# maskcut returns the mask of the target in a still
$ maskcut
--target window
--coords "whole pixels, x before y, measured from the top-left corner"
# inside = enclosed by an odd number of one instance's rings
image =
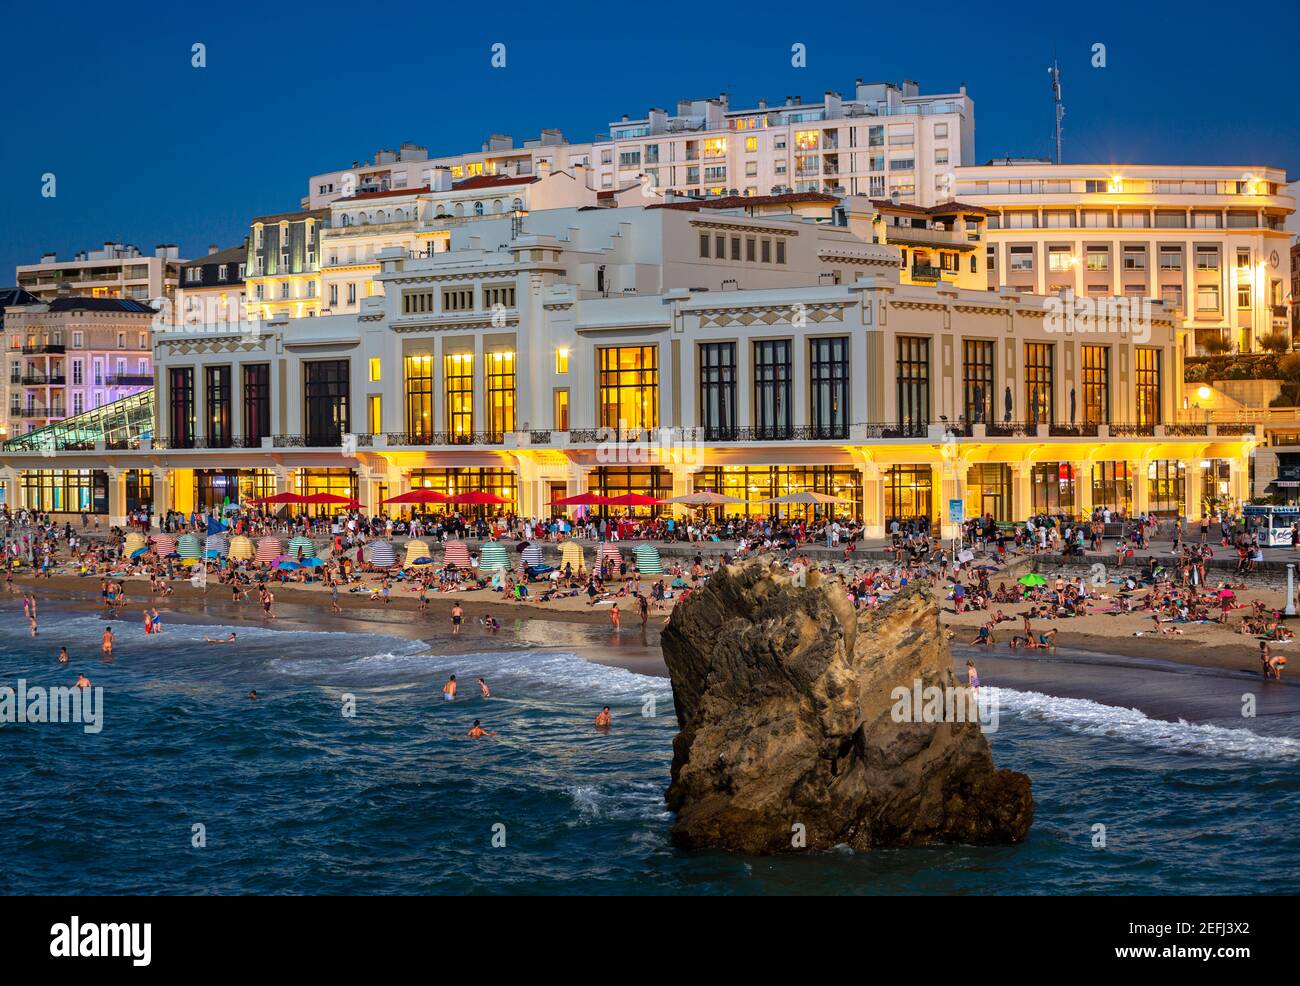
[[[888,467],[884,473],[885,517],[888,522],[896,519],[903,521],[933,517],[933,473],[930,464],[916,465],[896,465]]]
[[[450,444],[472,443],[474,427],[473,398],[473,353],[468,353],[444,354],[444,386],[448,440]]]
[[[1135,351],[1135,382],[1137,423],[1147,425],[1159,424],[1162,420],[1161,405],[1161,397],[1160,350],[1147,347],[1138,347]]]
[[[1109,423],[1109,348],[1101,345],[1082,345],[1080,353],[1082,401],[1082,423],[1086,425],[1095,425]]]
[[[1219,301],[1219,286],[1215,284],[1205,284],[1197,286],[1197,311],[1218,312],[1220,308]]]
[[[736,389],[736,347],[734,342],[701,344],[698,348],[699,354],[700,419],[706,441],[734,439],[737,418],[735,411]]]
[[[570,430],[569,399],[569,391],[567,387],[554,390],[554,430],[566,432]]]
[[[1123,267],[1124,271],[1145,271],[1147,266],[1146,259],[1146,248],[1139,246],[1124,246],[1122,255]]]
[[[444,289],[442,295],[442,311],[447,312],[455,312],[472,310],[474,306],[473,297],[474,293],[472,287],[454,288]]]
[[[81,386],[84,382],[83,378],[84,374],[84,365],[82,359],[75,359],[71,361],[72,373],[72,385]]]
[[[348,360],[304,361],[304,404],[306,428],[305,440],[312,447],[340,445],[343,434],[349,430],[349,404],[350,388]]]
[[[658,349],[655,345],[600,348],[599,392],[600,426],[616,430],[620,437],[657,428],[659,420],[658,407],[659,385]]]
[[[1132,511],[1132,477],[1128,463],[1121,461],[1105,461],[1094,463],[1092,469],[1093,505],[1098,508],[1109,508],[1113,511],[1121,511],[1127,514]]]
[[[760,250],[761,262],[766,264],[771,262],[771,240],[765,238],[760,241]]]
[[[811,402],[811,422],[814,438],[849,438],[849,337],[841,336],[824,340],[809,340],[809,386]]]
[[[1197,246],[1195,256],[1197,270],[1204,271],[1212,271],[1216,272],[1219,270],[1218,247]]]
[[[1167,306],[1172,307],[1182,308],[1183,304],[1183,290],[1181,285],[1162,285],[1160,289],[1160,295],[1161,299]]]
[[[786,439],[792,436],[791,397],[792,376],[791,345],[790,340],[765,340],[754,342],[754,413],[756,437],[762,439]]]
[[[270,365],[266,363],[242,365],[242,421],[244,442],[246,446],[260,446],[261,439],[270,435]]]
[[[1012,246],[1010,250],[1009,266],[1011,271],[1032,271],[1034,267],[1034,248],[1030,246]]]
[[[515,308],[516,292],[514,285],[497,285],[483,287],[484,303],[485,307],[492,309],[499,307],[506,308]]]
[[[415,444],[432,444],[434,401],[433,359],[429,354],[407,355],[403,360],[406,409],[406,432],[409,441]]]
[[[1103,248],[1089,247],[1086,252],[1085,266],[1088,271],[1099,272],[1109,271],[1109,253],[1107,249]]]
[[[373,357],[368,359],[368,377],[370,382],[379,382],[382,378],[382,374],[381,359],[377,357]]]
[[[964,412],[967,423],[986,423],[992,418],[992,401],[994,389],[994,372],[995,344],[993,340],[963,340],[963,386]]]
[[[925,428],[930,421],[929,384],[930,354],[930,339],[925,337],[899,336],[896,341],[896,395],[899,426],[909,432]]]
[[[1159,266],[1161,271],[1181,271],[1183,267],[1182,256],[1182,248],[1175,246],[1161,246],[1159,253]]]
[[[756,258],[756,240],[752,237],[748,237],[745,242],[746,252],[745,258],[747,262],[755,262]]]
[[[1054,422],[1053,380],[1054,362],[1054,345],[1046,343],[1026,343],[1024,348],[1025,362],[1025,403],[1029,422],[1034,425]]]
[[[699,233],[699,256],[702,258],[709,258],[710,254],[710,236],[706,233]]]
[[[504,434],[515,431],[516,413],[516,388],[515,353],[507,351],[485,353],[485,385],[487,405],[487,430],[491,441],[500,442],[504,440]]]
[[[232,441],[231,396],[231,368],[227,366],[206,366],[204,370],[205,412],[208,446],[219,448],[230,448]]]
[[[192,367],[173,367],[168,370],[169,410],[169,441],[174,448],[193,448],[195,432],[194,371]]]
[[[777,240],[775,243],[776,264],[786,264],[786,244],[784,240]]]
[[[1048,269],[1052,272],[1066,272],[1071,270],[1072,264],[1072,257],[1068,247],[1050,247],[1048,253],[1049,264]]]

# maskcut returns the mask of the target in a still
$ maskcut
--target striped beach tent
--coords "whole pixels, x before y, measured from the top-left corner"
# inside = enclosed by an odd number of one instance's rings
[[[560,568],[564,569],[566,565],[571,566],[572,573],[576,574],[585,571],[585,562],[584,555],[581,545],[573,541],[565,541],[561,548],[561,557]]]
[[[608,560],[612,572],[617,573],[622,560],[622,556],[616,544],[607,541],[600,544],[596,562],[597,569],[602,569]]]
[[[479,555],[479,572],[492,572],[498,569],[510,569],[509,560],[507,551],[505,546],[499,542],[487,542],[482,545]]]
[[[176,539],[170,535],[164,534],[159,534],[152,537],[152,545],[154,550],[161,558],[175,552],[176,548]]]
[[[658,575],[663,574],[663,570],[659,552],[657,547],[651,544],[638,544],[634,550],[636,566],[640,573],[646,575]]]
[[[146,546],[146,539],[141,533],[130,533],[125,537],[123,553],[129,558],[139,549]]]
[[[404,562],[404,567],[410,567],[420,564],[431,564],[431,561],[419,562],[419,559],[431,559],[430,547],[425,541],[418,539],[412,539],[406,543],[405,548],[406,552]]]
[[[255,556],[255,561],[262,563],[269,563],[284,553],[283,544],[279,538],[268,536],[258,540]]]
[[[445,544],[444,553],[444,564],[454,564],[459,568],[470,569],[470,562],[468,549],[465,543],[461,541],[449,541]]]
[[[241,561],[250,559],[254,557],[254,551],[253,542],[246,536],[240,535],[231,539],[228,550],[228,557],[233,560]]]
[[[203,551],[202,543],[199,537],[191,533],[185,533],[178,538],[176,544],[176,550],[184,560],[201,558]]]
[[[292,559],[296,560],[300,557],[309,558],[316,556],[316,548],[314,542],[308,537],[298,534],[289,540],[286,552]]]
[[[227,556],[229,549],[229,540],[225,534],[215,534],[207,537],[205,544],[207,552],[216,552],[218,556]]]
[[[393,566],[396,562],[396,554],[392,542],[385,540],[372,541],[368,546],[368,559],[373,566],[386,568]]]
[[[525,547],[521,553],[522,559],[525,565],[529,567],[543,565],[541,547],[535,543],[530,543]]]

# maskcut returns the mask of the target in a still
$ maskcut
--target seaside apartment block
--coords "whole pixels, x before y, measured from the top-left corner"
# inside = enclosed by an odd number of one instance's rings
[[[61,295],[98,298],[117,298],[143,302],[171,299],[179,283],[181,261],[178,248],[172,244],[159,244],[151,256],[141,252],[137,246],[106,241],[100,250],[80,251],[70,260],[59,260],[54,252],[43,255],[38,263],[21,265],[16,268],[16,282],[18,287],[43,300],[52,300]]]

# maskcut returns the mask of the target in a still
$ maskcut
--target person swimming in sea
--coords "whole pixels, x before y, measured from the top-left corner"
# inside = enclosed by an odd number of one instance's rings
[[[458,685],[457,684],[456,676],[452,674],[444,685],[443,692],[443,697],[444,701],[454,701]]]
[[[74,686],[80,689],[84,689],[92,687],[91,681],[83,674],[79,674],[78,678]]]
[[[495,735],[495,731],[489,731],[481,727],[480,720],[475,719],[472,726],[467,732],[467,736],[471,738],[480,738]]]
[[[486,699],[491,697],[490,690],[485,680],[481,677],[478,677],[477,682],[480,688],[482,698]]]
[[[112,628],[110,626],[106,626],[101,639],[101,650],[105,660],[111,660],[113,655],[113,646],[114,640]]]
[[[58,659],[58,663],[65,665],[69,664],[69,657],[66,646],[60,648]]]
[[[213,644],[226,644],[236,642],[236,632],[231,632],[228,637],[223,639],[215,638],[205,637],[205,642]]]
[[[605,705],[595,718],[594,725],[599,729],[608,729],[612,723],[611,708]]]
[[[255,690],[251,690],[246,697],[250,700],[258,700],[259,698],[258,694]]]

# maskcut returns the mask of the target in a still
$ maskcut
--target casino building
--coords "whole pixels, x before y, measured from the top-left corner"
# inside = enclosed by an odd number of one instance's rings
[[[552,500],[586,490],[664,496],[708,489],[754,500],[809,489],[846,500],[836,512],[860,518],[875,535],[893,518],[927,517],[947,531],[950,501],[1007,522],[1038,513],[1085,515],[1094,507],[1195,516],[1221,498],[1245,499],[1255,425],[1188,420],[1182,393],[1183,328],[1177,311],[1158,300],[1041,295],[981,285],[986,210],[953,201],[900,214],[895,202],[811,191],[778,194],[508,211],[449,226],[437,250],[378,249],[368,275],[382,289],[358,298],[355,312],[299,318],[284,312],[245,326],[167,326],[155,335],[156,419],[148,429],[111,430],[43,455],[39,439],[7,448],[0,477],[7,503],[49,510],[76,509],[81,488],[106,491],[91,503],[117,521],[147,486],[153,511],[201,509],[280,490],[346,492],[377,513],[384,499],[415,487],[491,491],[526,517],[549,514]],[[952,252],[952,264],[916,264],[915,252]]]

